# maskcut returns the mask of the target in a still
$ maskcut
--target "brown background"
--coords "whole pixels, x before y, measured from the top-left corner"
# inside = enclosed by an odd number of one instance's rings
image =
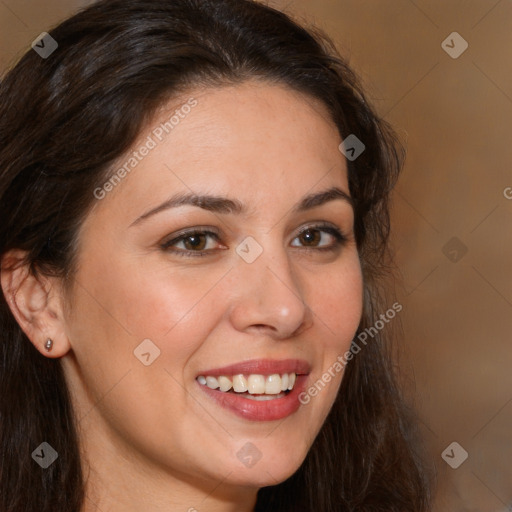
[[[508,0],[315,0],[272,1],[271,5],[325,29],[361,76],[379,113],[394,125],[408,149],[407,164],[394,196],[393,243],[403,280],[397,292],[404,309],[399,315],[404,329],[404,371],[415,383],[415,396],[425,440],[438,473],[436,512],[470,511],[497,512],[512,510],[512,371],[512,351],[509,347],[512,324],[511,248],[512,199],[505,199],[504,190],[512,185],[512,2]],[[0,0],[0,68],[4,70],[13,63],[39,34],[87,2],[55,0]],[[450,468],[440,455],[455,440],[470,454],[467,460],[456,469]],[[470,44],[467,50],[454,60],[440,45],[455,30]]]

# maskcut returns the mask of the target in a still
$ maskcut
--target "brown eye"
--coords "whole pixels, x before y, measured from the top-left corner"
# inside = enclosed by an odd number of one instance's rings
[[[339,229],[331,225],[318,225],[316,226],[309,226],[301,230],[296,238],[300,240],[300,245],[305,248],[320,251],[333,251],[346,242],[346,238]],[[325,234],[329,235],[334,241],[329,244],[321,244]]]
[[[305,243],[305,245],[309,246],[311,245],[315,246],[321,239],[322,238],[319,230],[313,229],[309,229],[308,227],[308,229],[302,232],[300,236],[301,238]]]
[[[184,238],[183,239],[184,246],[188,250],[204,250],[205,246],[206,236],[203,234],[193,234],[195,235],[190,235]]]
[[[218,242],[219,242],[219,235],[216,233],[211,231],[194,229],[196,230],[184,232],[168,241],[164,242],[161,246],[163,249],[181,256],[204,256],[214,251],[215,247],[216,246],[208,248],[208,240],[212,238]],[[182,243],[182,247],[174,248]]]

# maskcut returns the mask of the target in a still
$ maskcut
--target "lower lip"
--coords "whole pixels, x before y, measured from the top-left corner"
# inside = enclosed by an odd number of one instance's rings
[[[300,394],[304,389],[307,375],[298,375],[293,389],[285,397],[262,401],[257,401],[245,398],[243,394],[238,394],[214,390],[204,385],[198,384],[203,391],[215,400],[218,404],[234,413],[242,418],[254,421],[270,421],[283,419],[297,411],[301,405],[298,398]]]

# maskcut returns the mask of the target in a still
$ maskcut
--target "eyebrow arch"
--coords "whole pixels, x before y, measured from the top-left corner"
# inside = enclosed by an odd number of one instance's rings
[[[200,195],[192,193],[178,193],[173,196],[158,206],[145,213],[136,219],[130,226],[131,227],[156,214],[169,209],[185,205],[189,205],[196,206],[208,211],[224,214],[243,214],[247,212],[246,207],[237,199],[232,199],[224,197],[207,195]],[[299,203],[295,205],[292,211],[295,214],[303,212],[322,205],[333,200],[342,200],[346,202],[354,209],[354,203],[352,197],[338,187],[333,187],[323,191],[310,194],[301,199]]]

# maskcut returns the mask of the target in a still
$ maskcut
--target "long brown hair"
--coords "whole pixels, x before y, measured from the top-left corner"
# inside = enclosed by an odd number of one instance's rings
[[[281,84],[321,100],[328,108],[343,140],[352,133],[364,143],[366,149],[355,161],[347,161],[349,186],[355,205],[355,234],[364,276],[364,310],[358,334],[373,325],[388,307],[378,289],[388,269],[389,194],[399,174],[403,152],[390,127],[373,112],[355,75],[327,37],[316,29],[301,27],[283,13],[249,0],[102,0],[70,18],[49,32],[59,47],[45,59],[30,49],[3,79],[0,86],[0,257],[13,248],[24,250],[32,272],[62,277],[65,283],[72,282],[76,267],[77,231],[96,200],[92,192],[109,178],[113,162],[129,149],[145,122],[171,97],[192,87],[239,83],[255,77]],[[272,512],[410,511],[419,512],[429,510],[430,490],[412,434],[411,415],[398,389],[386,339],[387,329],[381,331],[348,363],[335,404],[300,469],[285,482],[259,490],[256,511]],[[59,359],[46,358],[37,351],[18,326],[2,294],[0,301],[0,510],[8,512],[80,512],[85,496],[75,417]],[[58,462],[41,471],[30,455],[45,440],[59,453]]]

